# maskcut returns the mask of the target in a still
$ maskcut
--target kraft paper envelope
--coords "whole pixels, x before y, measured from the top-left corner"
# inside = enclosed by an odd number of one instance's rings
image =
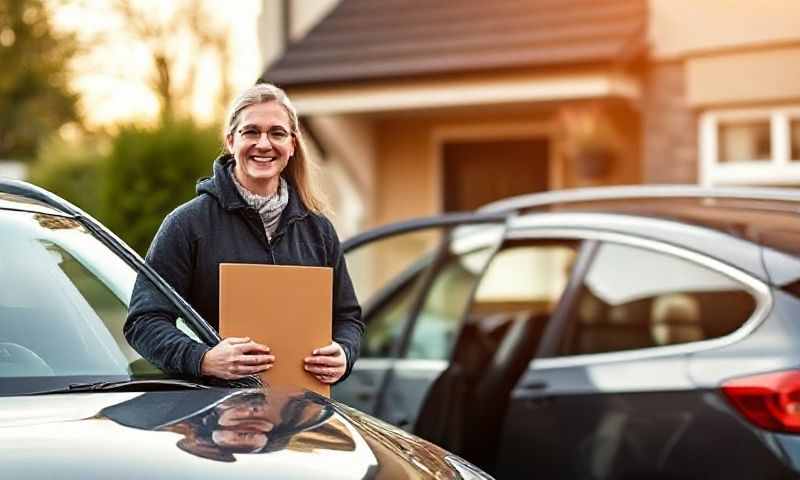
[[[308,389],[330,397],[330,386],[320,382],[304,369],[303,359],[311,354],[313,350],[331,343],[332,333],[332,269],[324,267],[242,264],[220,264],[220,333],[222,337],[248,337],[271,348],[276,360],[273,367],[261,375],[265,383],[277,385],[294,385]]]

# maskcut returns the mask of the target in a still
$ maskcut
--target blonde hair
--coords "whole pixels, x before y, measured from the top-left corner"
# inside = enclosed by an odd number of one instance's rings
[[[302,204],[311,211],[317,214],[329,213],[330,209],[324,195],[319,191],[315,180],[318,173],[318,167],[309,154],[300,129],[297,112],[284,91],[277,86],[267,83],[258,83],[244,90],[231,104],[223,133],[223,141],[228,140],[238,128],[242,112],[250,106],[262,103],[275,102],[282,106],[289,116],[291,130],[296,140],[295,151],[282,174],[294,187]]]

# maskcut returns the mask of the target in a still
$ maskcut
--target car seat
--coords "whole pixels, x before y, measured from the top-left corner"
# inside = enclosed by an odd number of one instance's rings
[[[414,433],[445,448],[490,471],[494,466],[496,451],[503,421],[508,408],[511,391],[533,357],[544,330],[548,315],[534,316],[527,310],[511,314],[505,313],[492,316],[490,321],[480,323],[492,325],[504,324],[504,334],[491,350],[485,349],[487,333],[474,325],[466,328],[459,340],[450,365],[431,386],[418,416]]]
[[[651,318],[651,332],[654,342],[658,345],[664,345],[677,344],[698,341],[705,338],[701,322],[700,308],[696,299],[689,295],[678,293],[671,293],[658,296],[653,300]]]
[[[464,409],[465,422],[470,425],[463,431],[462,448],[463,456],[480,467],[490,472],[494,471],[502,429],[510,401],[511,392],[528,367],[536,352],[547,322],[550,315],[532,315],[530,311],[520,311],[513,315],[511,324],[487,366],[482,371],[474,388],[469,402]]]
[[[496,348],[496,342],[492,341],[491,331],[487,331],[487,325],[492,330],[496,330],[509,322],[506,314],[497,314],[481,318],[470,318],[465,324],[454,347],[451,361],[447,368],[434,381],[425,396],[414,426],[414,433],[455,453],[460,453],[463,424],[462,410],[469,399],[469,393],[473,388],[478,376],[488,363]]]

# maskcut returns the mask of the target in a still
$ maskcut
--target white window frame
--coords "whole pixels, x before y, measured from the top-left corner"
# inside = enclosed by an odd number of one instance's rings
[[[791,147],[790,121],[800,119],[800,106],[780,106],[782,107],[708,111],[701,114],[699,123],[700,159],[700,184],[705,186],[722,185],[783,185],[800,184],[800,159],[790,159]],[[772,157],[764,161],[725,163],[719,162],[719,124],[723,121],[734,121],[751,120],[768,120],[770,125],[770,137]]]

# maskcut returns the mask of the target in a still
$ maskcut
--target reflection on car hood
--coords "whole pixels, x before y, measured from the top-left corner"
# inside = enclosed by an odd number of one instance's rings
[[[239,390],[211,389],[140,393],[100,393],[0,398],[0,463],[6,478],[216,478],[321,478],[458,478],[444,460],[446,452],[413,436],[307,391],[283,389],[262,389]]]

